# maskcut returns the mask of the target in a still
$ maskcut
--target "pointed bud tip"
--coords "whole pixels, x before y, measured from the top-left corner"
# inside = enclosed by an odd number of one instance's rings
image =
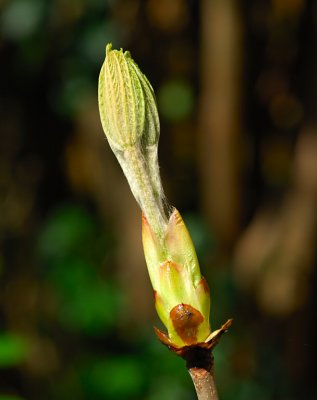
[[[144,225],[148,225],[148,222],[144,213],[143,211],[142,214],[142,224]]]
[[[210,294],[210,290],[206,279],[202,276],[200,281],[199,284],[199,286],[200,284],[206,294]]]
[[[132,58],[131,55],[130,51],[126,50],[123,54],[125,57],[131,59]]]
[[[152,235],[152,230],[144,213],[143,211],[142,214],[142,230],[144,234],[152,236],[151,237],[152,239],[153,233]]]
[[[108,42],[106,46],[106,55],[107,55],[111,52],[119,53],[123,54],[125,58],[129,58],[130,59],[132,58],[131,55],[130,51],[126,50],[127,51],[123,51],[123,48],[120,48],[120,50],[113,49],[113,46],[111,42]]]
[[[169,222],[171,224],[179,225],[179,224],[183,223],[183,220],[178,210],[174,207],[173,210],[172,214],[170,215]]]
[[[112,51],[112,43],[108,43],[106,46],[106,55]]]

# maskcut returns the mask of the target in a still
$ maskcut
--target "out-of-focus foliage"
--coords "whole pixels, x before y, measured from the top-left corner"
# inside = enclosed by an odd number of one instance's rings
[[[214,352],[217,383],[222,400],[244,399],[313,400],[317,398],[315,381],[316,331],[316,196],[317,178],[316,104],[317,80],[316,8],[313,1],[256,0],[252,2],[169,0],[4,0],[0,2],[0,301],[0,400],[85,400],[118,399],[157,400],[194,399],[195,395],[183,361],[170,353],[154,337],[152,326],[159,324],[153,309],[152,296],[141,248],[139,211],[103,136],[97,109],[97,83],[106,43],[111,42],[115,48],[129,49],[155,89],[161,118],[159,157],[164,184],[169,199],[182,213],[194,240],[203,272],[211,288],[211,323],[214,330],[229,317],[234,317],[234,325]]]
[[[158,95],[159,109],[162,117],[168,120],[173,121],[179,121],[189,116],[193,110],[194,100],[192,89],[186,80],[185,82],[174,80],[170,82],[163,83],[159,90]]]
[[[44,13],[44,2],[39,1],[23,0],[15,0],[8,3],[5,7],[3,13],[1,17],[2,27],[2,31],[4,35],[11,39],[15,40],[19,40],[30,37],[39,27]]]
[[[18,337],[9,333],[4,333],[0,335],[0,368],[9,367],[13,366],[18,365],[25,360],[27,353],[28,347],[23,337]]]
[[[0,395],[0,400],[23,400],[19,397],[7,395],[3,395],[5,396]]]
[[[59,318],[63,326],[89,334],[103,334],[114,325],[119,311],[120,293],[115,284],[103,279],[96,266],[101,264],[106,246],[110,246],[107,236],[98,231],[90,215],[79,208],[67,206],[53,214],[40,234],[39,251],[46,267],[49,280],[54,286],[58,296]],[[83,296],[87,292],[90,296]]]

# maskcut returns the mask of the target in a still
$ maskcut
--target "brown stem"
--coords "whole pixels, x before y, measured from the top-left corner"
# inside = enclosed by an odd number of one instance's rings
[[[195,387],[198,399],[199,400],[218,400],[218,395],[215,382],[213,370],[213,357],[211,351],[206,349],[197,348],[188,351],[184,357],[186,361],[186,365]]]
[[[195,387],[198,399],[199,400],[218,400],[218,395],[216,387],[214,378],[213,371],[208,371],[203,368],[190,368],[189,371]]]

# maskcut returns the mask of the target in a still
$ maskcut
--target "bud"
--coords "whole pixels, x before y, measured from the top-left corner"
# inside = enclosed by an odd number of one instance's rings
[[[159,132],[159,122],[155,98],[152,86],[133,60],[129,52],[113,50],[110,43],[106,48],[106,57],[99,76],[99,109],[103,128],[110,145],[122,168],[132,191],[143,212],[142,237],[146,261],[155,296],[155,303],[158,314],[168,331],[167,335],[157,329],[156,331],[161,341],[180,354],[189,346],[198,346],[211,349],[226,330],[230,321],[219,330],[211,333],[209,324],[210,296],[207,283],[201,275],[195,250],[191,238],[179,213],[175,208],[169,216],[160,178],[157,155]]]
[[[149,146],[158,144],[159,134],[159,121],[153,88],[145,76],[131,57],[130,53],[111,49],[113,45],[109,44],[106,47],[106,57],[99,76],[99,86],[98,90],[100,115],[103,128],[110,145],[114,151],[123,151],[135,145]]]
[[[210,296],[208,286],[205,280],[201,275],[195,250],[187,229],[178,211],[175,209],[170,217],[165,234],[163,246],[158,242],[145,217],[143,217],[142,234],[144,251],[149,273],[155,296],[155,304],[159,317],[167,329],[170,342],[177,347],[192,345],[205,341],[210,334],[209,316],[210,308]]]
[[[121,166],[133,193],[156,235],[161,238],[168,222],[163,203],[165,198],[160,179],[157,155],[157,150],[160,126],[153,88],[145,76],[131,57],[130,53],[111,49],[113,45],[109,44],[106,47],[106,57],[100,72],[98,93],[100,117],[104,131],[109,143]]]

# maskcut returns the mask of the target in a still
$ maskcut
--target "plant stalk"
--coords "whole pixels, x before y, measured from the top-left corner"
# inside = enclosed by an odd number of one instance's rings
[[[188,351],[184,357],[186,361],[186,366],[194,384],[197,395],[198,400],[219,400],[215,381],[213,367],[213,357],[211,351],[206,349],[196,348]]]
[[[169,219],[164,212],[164,207],[162,201],[163,193],[157,193],[155,185],[151,179],[151,172],[148,168],[148,160],[145,160],[141,150],[138,146],[132,146],[123,152],[116,154],[134,195],[146,217],[152,229],[163,246],[164,232]]]
[[[213,371],[208,371],[203,368],[190,368],[189,372],[194,384],[197,395],[198,400],[218,400],[218,395],[216,387],[214,378]]]

